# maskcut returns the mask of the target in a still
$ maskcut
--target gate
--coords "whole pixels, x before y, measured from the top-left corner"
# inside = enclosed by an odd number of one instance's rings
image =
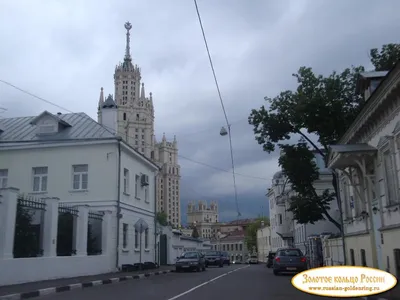
[[[160,237],[160,244],[159,248],[160,256],[160,265],[167,265],[168,263],[168,258],[167,260],[168,255],[167,246],[167,235],[165,234],[161,234]]]

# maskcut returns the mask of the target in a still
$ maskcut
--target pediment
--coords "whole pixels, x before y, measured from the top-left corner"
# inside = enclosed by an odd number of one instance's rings
[[[48,111],[44,111],[30,122],[31,125],[37,126],[37,134],[39,135],[43,135],[54,134],[67,127],[71,127],[72,126],[68,123],[64,121],[57,116],[50,113]]]
[[[68,123],[64,121],[55,115],[54,115],[47,111],[45,111],[33,119],[30,123],[30,124],[35,125],[40,125],[44,123],[49,123],[52,121],[62,125],[66,127],[70,127],[71,125]]]

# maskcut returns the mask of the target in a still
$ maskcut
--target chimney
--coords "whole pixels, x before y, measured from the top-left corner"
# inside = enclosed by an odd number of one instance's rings
[[[261,227],[264,227],[264,221],[261,221]]]

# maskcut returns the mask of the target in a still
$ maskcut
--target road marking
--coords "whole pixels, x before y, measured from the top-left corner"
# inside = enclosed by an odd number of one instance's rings
[[[239,270],[249,267],[249,265],[243,267],[241,267],[218,276],[203,283],[188,290],[180,294],[166,300],[174,300],[179,298],[185,295],[190,293],[199,288],[217,280],[230,274]]]

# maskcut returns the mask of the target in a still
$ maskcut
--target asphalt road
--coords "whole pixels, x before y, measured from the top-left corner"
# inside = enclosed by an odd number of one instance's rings
[[[297,290],[292,286],[290,281],[293,276],[274,276],[271,270],[260,264],[261,265],[236,265],[226,266],[222,268],[208,268],[206,272],[176,273],[171,273],[163,275],[151,277],[139,280],[133,280],[110,285],[104,285],[52,295],[42,297],[43,300],[107,300],[111,299],[126,300],[138,299],[155,300],[173,300],[177,299],[182,300],[241,300],[245,299],[258,300],[272,299],[276,300],[283,299],[310,300],[323,298],[306,294]]]

